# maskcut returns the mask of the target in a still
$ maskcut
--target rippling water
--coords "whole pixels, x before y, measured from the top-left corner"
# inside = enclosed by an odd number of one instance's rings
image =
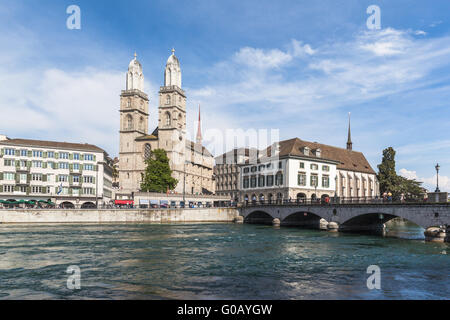
[[[424,243],[422,229],[404,224],[394,226],[387,237],[346,234],[291,228],[275,229],[267,226],[224,224],[86,224],[82,225],[0,225],[0,299],[370,299],[450,299],[450,293],[450,248],[448,244]],[[381,268],[381,290],[368,290],[366,284],[368,266],[374,264]],[[72,291],[67,288],[67,266],[76,265],[81,269],[81,290]]]

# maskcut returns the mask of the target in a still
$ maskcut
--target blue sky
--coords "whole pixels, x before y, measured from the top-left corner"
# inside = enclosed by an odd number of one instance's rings
[[[450,24],[450,1],[378,1],[345,0],[315,1],[107,1],[39,1],[3,0],[0,4],[0,131],[10,137],[17,137],[93,143],[102,147],[113,156],[118,153],[119,95],[125,84],[125,72],[135,50],[144,68],[145,90],[150,96],[151,131],[157,123],[157,91],[163,80],[163,68],[173,46],[181,62],[184,88],[188,97],[188,128],[193,133],[199,102],[202,106],[202,126],[206,136],[229,129],[279,129],[280,139],[297,138],[345,147],[347,128],[347,114],[351,111],[354,149],[364,153],[375,170],[384,148],[391,146],[397,150],[397,170],[405,176],[419,179],[432,189],[435,179],[434,164],[441,163],[441,188],[450,191]],[[66,8],[73,3],[81,7],[81,30],[66,29]],[[366,8],[373,3],[381,8],[381,30],[368,30]]]

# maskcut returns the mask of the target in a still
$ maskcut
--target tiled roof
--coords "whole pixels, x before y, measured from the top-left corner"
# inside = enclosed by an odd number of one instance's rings
[[[353,171],[373,174],[377,174],[372,168],[363,154],[359,152],[322,144],[315,142],[310,142],[302,140],[298,138],[294,138],[288,140],[280,141],[278,146],[279,150],[279,154],[272,155],[280,158],[289,156],[294,157],[296,156],[304,158],[319,159],[337,162],[337,169]],[[264,162],[266,158],[270,158],[272,146],[270,146],[261,152],[264,156],[258,159],[257,163]],[[304,148],[306,147],[310,148],[309,155],[304,155]],[[321,150],[320,157],[314,152],[318,149]],[[251,163],[251,161],[246,161],[246,163]]]
[[[49,141],[40,140],[22,139],[9,139],[0,141],[0,144],[7,145],[15,146],[15,145],[19,146],[30,147],[45,147],[59,149],[71,149],[87,151],[107,153],[102,149],[94,145],[88,144],[63,142]]]
[[[292,139],[286,140],[280,142],[279,149],[280,153],[279,154],[280,157],[291,155],[292,156],[298,156],[316,159],[325,159],[339,162],[337,169],[347,170],[367,173],[376,174],[368,162],[363,153],[318,143],[316,142],[309,142],[296,138]],[[309,156],[304,155],[303,150],[304,146],[310,148]],[[321,156],[317,157],[314,152],[317,148],[321,150]]]

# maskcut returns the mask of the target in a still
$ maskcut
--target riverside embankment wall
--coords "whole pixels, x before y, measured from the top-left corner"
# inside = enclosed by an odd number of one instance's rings
[[[114,223],[118,222],[123,223],[162,223],[203,222],[231,222],[235,217],[239,215],[238,210],[231,208],[181,208],[179,209],[102,209],[71,209],[61,210],[55,209],[47,210],[43,209],[37,210],[30,209],[12,210],[8,209],[0,210],[0,223]]]

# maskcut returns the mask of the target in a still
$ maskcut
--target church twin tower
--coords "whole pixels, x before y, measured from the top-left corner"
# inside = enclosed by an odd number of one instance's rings
[[[148,95],[144,93],[144,78],[142,66],[136,57],[130,62],[126,76],[126,90],[122,90],[120,97],[120,135],[119,158],[119,177],[120,193],[128,194],[140,190],[141,176],[146,166],[145,161],[150,156],[151,150],[159,148],[165,150],[170,160],[170,165],[173,172],[173,177],[177,179],[178,183],[174,191],[181,194],[185,189],[187,193],[203,193],[214,190],[212,183],[213,158],[205,148],[186,139],[186,96],[181,87],[181,74],[180,63],[173,50],[167,61],[164,74],[164,86],[160,87],[158,113],[158,126],[150,135],[148,131],[149,103]],[[184,180],[186,184],[183,189]]]

